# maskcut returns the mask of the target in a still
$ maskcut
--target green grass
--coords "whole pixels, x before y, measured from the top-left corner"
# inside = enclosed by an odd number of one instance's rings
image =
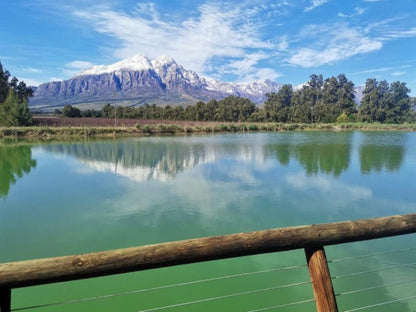
[[[416,131],[416,124],[391,124],[369,123],[316,123],[312,124],[296,123],[215,123],[204,125],[165,124],[161,123],[159,124],[138,124],[134,127],[104,127],[94,126],[72,127],[44,127],[40,126],[26,127],[0,127],[0,137],[36,137],[40,138],[59,137],[70,137],[79,136],[84,137],[126,135],[167,134],[211,133],[232,132],[260,132],[295,131],[318,131],[322,130],[333,131],[358,130],[363,131]]]

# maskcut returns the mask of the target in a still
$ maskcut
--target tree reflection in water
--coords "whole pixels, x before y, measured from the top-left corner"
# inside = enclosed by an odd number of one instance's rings
[[[390,133],[386,135],[384,141],[380,141],[373,133],[363,133],[364,138],[363,143],[360,147],[360,163],[361,173],[365,174],[369,174],[372,172],[380,172],[384,169],[391,172],[393,171],[397,171],[401,168],[405,155],[406,137],[406,133]]]
[[[1,144],[0,142],[0,173],[1,171],[0,180],[0,197],[5,197],[9,194],[10,186],[14,183],[25,174],[30,173],[31,169],[36,166],[36,160],[32,159],[31,146],[27,145],[15,145]]]
[[[290,159],[296,159],[304,168],[307,175],[314,175],[320,173],[331,174],[337,178],[344,171],[348,169],[350,161],[352,138],[352,133],[340,133],[332,137],[327,134],[324,138],[319,134],[307,135],[303,138],[289,142],[285,142],[274,144],[266,145],[265,149],[267,157],[275,156],[281,165],[289,165]]]

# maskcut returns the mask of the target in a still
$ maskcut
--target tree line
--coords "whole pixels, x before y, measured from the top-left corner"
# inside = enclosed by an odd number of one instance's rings
[[[193,105],[181,106],[160,106],[146,104],[139,107],[124,107],[107,104],[100,110],[86,110],[82,111],[69,105],[64,107],[62,114],[67,117],[88,117],[121,118],[200,121],[235,122],[251,121],[256,122],[322,123],[341,122],[369,122],[394,123],[413,122],[415,118],[414,110],[411,106],[413,102],[409,95],[410,89],[406,88],[406,83],[397,81],[390,84],[384,80],[368,79],[363,90],[363,97],[359,106],[356,102],[354,84],[343,74],[325,79],[320,75],[310,75],[310,80],[300,88],[295,89],[292,85],[286,84],[277,92],[266,94],[266,100],[262,106],[258,107],[248,99],[235,96],[229,96],[221,100],[212,100],[208,102],[199,101]]]
[[[9,71],[3,69],[1,62],[0,63],[0,126],[27,126],[32,124],[32,116],[28,107],[28,98],[33,96],[33,90],[22,81],[21,82],[14,76],[11,80]]]
[[[404,82],[397,81],[390,84],[386,80],[367,79],[363,92],[363,97],[359,106],[356,102],[354,85],[344,74],[324,79],[322,75],[312,74],[308,82],[300,88],[294,88],[291,84],[286,84],[277,92],[266,94],[266,99],[263,105],[259,107],[248,99],[235,96],[229,96],[221,100],[212,100],[208,102],[198,101],[194,105],[180,106],[160,106],[146,104],[139,107],[126,107],[107,104],[100,110],[89,109],[83,110],[71,105],[65,105],[62,110],[55,110],[55,113],[68,117],[91,117],[149,119],[231,122],[274,122],[309,123],[356,122],[402,123],[415,121],[415,99],[409,96],[410,90]],[[24,126],[32,124],[32,117],[28,107],[28,98],[33,96],[33,90],[23,82],[14,77],[10,80],[10,73],[0,64],[0,126]]]
[[[322,75],[311,75],[308,83],[298,90],[293,90],[292,85],[284,85],[278,93],[269,94],[264,104],[263,118],[268,121],[293,122],[309,123],[314,122],[345,122],[349,121],[391,123],[401,123],[414,121],[414,113],[411,108],[410,89],[406,88],[406,83],[397,81],[390,84],[384,80],[379,82],[375,79],[367,79],[363,92],[363,97],[359,106],[355,100],[354,84],[346,78],[345,74],[341,74],[336,77],[331,77],[324,80]]]

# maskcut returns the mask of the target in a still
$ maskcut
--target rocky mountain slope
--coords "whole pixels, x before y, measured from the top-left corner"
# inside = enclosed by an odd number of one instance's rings
[[[193,71],[185,69],[170,57],[164,56],[152,60],[142,55],[138,55],[107,66],[103,65],[90,68],[85,70],[68,80],[45,83],[36,88],[34,95],[29,104],[31,107],[44,109],[62,106],[68,104],[93,107],[97,108],[114,101],[121,105],[137,106],[145,103],[168,104],[192,104],[199,100],[208,101],[212,99],[220,99],[230,95],[234,95],[248,98],[256,103],[263,103],[266,93],[277,92],[282,85],[269,80],[247,83],[232,83],[201,77]]]

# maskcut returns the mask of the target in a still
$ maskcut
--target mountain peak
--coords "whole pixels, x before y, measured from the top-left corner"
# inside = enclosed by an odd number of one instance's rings
[[[151,61],[151,62],[153,65],[155,67],[163,65],[171,65],[176,64],[175,60],[171,57],[166,55],[162,55],[156,58],[156,59]]]
[[[130,69],[143,69],[150,68],[152,67],[151,62],[151,61],[148,57],[144,55],[139,54],[123,60],[113,65],[117,64],[120,66],[125,66],[125,68]]]
[[[75,77],[79,76],[92,75],[96,75],[106,73],[110,73],[115,72],[121,70],[125,70],[138,71],[150,69],[158,69],[174,65],[178,65],[172,57],[166,55],[162,55],[153,60],[151,60],[146,56],[139,54],[109,65],[97,65],[90,68],[84,70],[75,75]]]
[[[42,84],[36,89],[34,97],[30,101],[30,106],[48,106],[52,104],[78,104],[99,105],[113,101],[122,101],[123,105],[135,106],[150,102],[164,104],[190,104],[200,100],[220,99],[230,95],[245,97],[256,103],[262,103],[267,93],[276,92],[280,89],[281,85],[270,80],[242,83],[225,82],[210,78],[201,77],[193,71],[185,69],[182,65],[176,63],[172,57],[163,55],[152,60],[145,56],[139,54],[109,65],[98,65],[82,71],[72,78],[65,81]]]
[[[91,75],[95,75],[114,72],[120,70],[130,70],[137,71],[150,69],[154,68],[149,58],[143,55],[138,54],[129,58],[120,61],[110,65],[97,65],[82,71],[75,75],[76,77],[78,76]]]

